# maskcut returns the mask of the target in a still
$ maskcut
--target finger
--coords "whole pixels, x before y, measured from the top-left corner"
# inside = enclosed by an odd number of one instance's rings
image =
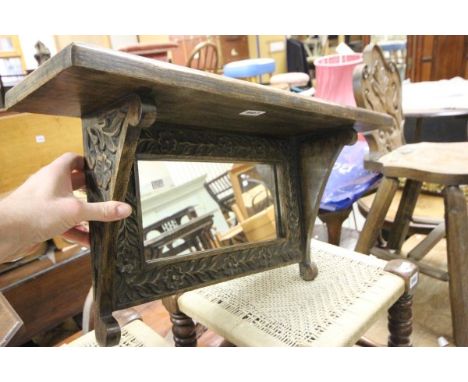
[[[120,220],[127,217],[131,214],[132,210],[128,204],[120,202],[114,201],[108,201],[110,202],[88,203],[84,203],[81,209],[79,220],[108,222],[113,221]]]
[[[74,190],[76,190],[85,186],[85,175],[84,173],[80,171],[76,171],[71,174],[72,188]]]
[[[89,234],[89,233],[84,232],[76,228],[72,228],[66,232],[61,235],[66,239],[66,240],[77,243],[83,246],[90,247]]]

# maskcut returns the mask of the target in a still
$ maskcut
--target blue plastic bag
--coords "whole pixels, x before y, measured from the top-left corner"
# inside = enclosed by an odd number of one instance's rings
[[[327,184],[321,201],[320,208],[329,211],[334,211],[348,208],[370,188],[376,184],[381,179],[381,174],[369,171],[364,168],[364,157],[369,151],[369,147],[363,137],[359,137],[359,139],[353,146],[345,146],[341,152],[335,163]]]

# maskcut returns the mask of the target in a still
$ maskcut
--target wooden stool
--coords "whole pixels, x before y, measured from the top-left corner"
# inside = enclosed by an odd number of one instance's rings
[[[388,263],[373,257],[368,257],[325,243],[313,240],[311,244],[313,255],[319,270],[317,278],[311,282],[304,281],[297,275],[297,266],[292,265],[226,282],[185,293],[178,298],[177,303],[167,307],[171,310],[171,316],[176,318],[173,330],[176,345],[184,343],[183,332],[178,322],[184,325],[186,333],[190,333],[189,326],[193,324],[189,316],[238,346],[353,346],[376,320],[380,312],[389,309],[389,346],[411,346],[410,336],[412,328],[411,296],[419,275],[414,265],[400,260]]]
[[[424,143],[405,145],[380,158],[384,178],[379,188],[356,247],[356,252],[369,253],[388,259],[400,258],[401,248],[407,236],[409,226],[421,188],[422,182],[438,183],[444,185],[445,222],[438,225],[427,237],[424,241],[408,253],[408,259],[417,263],[423,273],[444,280],[449,279],[454,338],[457,346],[468,346],[468,247],[467,243],[468,229],[467,207],[465,197],[459,186],[468,183],[468,141],[459,143]],[[398,187],[398,177],[406,179],[406,183],[390,234],[385,249],[374,247],[380,230],[383,226],[385,218]],[[430,267],[419,262],[440,239],[447,236],[448,262],[449,274]]]
[[[167,347],[172,345],[147,325],[140,320],[136,320],[122,327],[122,333],[119,344],[116,346],[123,347]],[[94,330],[63,346],[86,347],[99,347],[96,338],[95,332]]]
[[[301,72],[291,72],[287,73],[284,73],[273,75],[270,80],[270,86],[281,88],[285,90],[289,90],[293,87],[302,87],[307,86],[310,80],[310,76],[308,74]]]

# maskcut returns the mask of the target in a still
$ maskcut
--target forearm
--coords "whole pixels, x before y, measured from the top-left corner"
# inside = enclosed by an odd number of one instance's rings
[[[21,224],[21,216],[17,213],[15,213],[14,209],[8,197],[7,198],[0,200],[0,263],[13,260],[18,256],[21,251],[31,245],[28,235],[24,235],[25,226]]]

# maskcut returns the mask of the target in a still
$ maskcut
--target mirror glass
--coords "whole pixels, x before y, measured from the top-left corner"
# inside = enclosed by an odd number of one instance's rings
[[[148,261],[245,243],[273,240],[277,238],[277,231],[275,214],[276,202],[275,174],[273,165],[257,163],[228,163],[165,161],[138,161],[138,172],[140,191],[140,199],[145,257]]]

